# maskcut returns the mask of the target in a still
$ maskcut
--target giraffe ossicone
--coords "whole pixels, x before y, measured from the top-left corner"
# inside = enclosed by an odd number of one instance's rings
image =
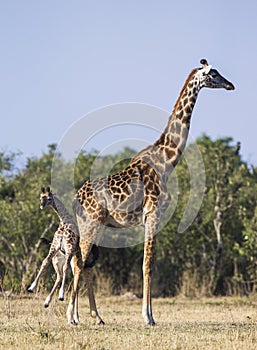
[[[204,66],[202,69],[202,71],[206,74],[208,74],[212,68],[212,65],[206,65],[208,66]]]

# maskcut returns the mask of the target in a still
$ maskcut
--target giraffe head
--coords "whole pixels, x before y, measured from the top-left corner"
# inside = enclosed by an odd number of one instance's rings
[[[202,67],[197,69],[195,76],[200,84],[200,88],[204,87],[211,88],[223,88],[227,90],[233,90],[235,89],[233,84],[227,80],[215,69],[213,69],[211,65],[208,65],[208,63],[206,59],[201,59],[200,63],[203,65]]]
[[[54,198],[53,194],[50,189],[50,187],[47,187],[46,190],[43,186],[41,189],[40,202],[40,209],[44,209],[47,206],[53,205],[54,203]]]

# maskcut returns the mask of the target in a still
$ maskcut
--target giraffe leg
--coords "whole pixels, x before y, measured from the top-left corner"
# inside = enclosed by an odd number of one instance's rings
[[[101,235],[104,227],[103,226],[100,219],[102,215],[100,211],[99,216],[99,221],[90,220],[90,219],[86,220],[82,220],[78,217],[78,221],[80,233],[80,244],[83,262],[85,267],[85,265],[91,251],[93,244],[98,242],[99,238]],[[97,318],[100,324],[104,324],[104,322],[100,316],[97,309],[95,299],[93,287],[92,274],[91,268],[84,267],[83,273],[85,277],[86,286],[87,286],[89,300],[90,310],[90,315],[95,318]]]
[[[98,320],[98,324],[105,324],[103,320],[100,316],[97,309],[95,299],[93,287],[92,273],[92,269],[87,267],[84,267],[83,272],[87,289],[88,295],[89,300],[90,312],[91,317],[99,319]],[[89,255],[93,245],[91,241],[83,241],[81,238],[80,243],[80,245],[81,249],[83,262],[87,262],[86,261]],[[92,227],[91,228],[93,231]]]
[[[61,301],[65,300],[64,299],[65,285],[67,274],[71,259],[72,259],[73,255],[71,252],[66,256],[66,259],[63,268],[63,276],[58,298]]]
[[[79,250],[76,254],[71,261],[71,265],[74,277],[73,282],[72,290],[71,292],[70,299],[67,311],[67,316],[69,326],[70,325],[75,325],[79,323],[78,306],[78,300],[79,280],[80,276],[83,266],[81,254]]]
[[[145,230],[144,255],[143,266],[143,297],[142,314],[145,324],[156,325],[152,314],[152,301],[151,290],[152,272],[154,261],[155,236],[158,225],[158,220],[155,215],[154,217],[146,219]]]
[[[74,308],[73,317],[74,322],[73,320],[73,322],[76,326],[79,322],[78,305],[78,295],[79,289],[77,286],[77,289],[74,289],[75,297]],[[77,284],[78,284],[79,280],[79,276],[77,275],[78,276],[74,277],[74,283]]]
[[[76,263],[76,259],[74,257],[74,282],[72,291],[67,311],[67,317],[69,325],[74,325],[79,323],[78,311],[78,285],[80,274],[82,270],[80,263],[80,259],[78,259],[78,263]],[[92,273],[91,268],[84,268],[83,273],[85,277],[86,286],[87,286],[89,301],[90,309],[90,313],[91,317],[98,319],[98,324],[105,324],[103,320],[100,316],[97,309],[94,294],[93,288]],[[76,273],[76,269],[78,270]]]
[[[56,255],[52,258],[52,263],[56,273],[57,277],[54,285],[50,293],[45,300],[44,305],[46,307],[48,307],[57,288],[60,284],[62,280],[63,276],[63,268],[65,260],[65,256],[62,252],[58,251]]]
[[[50,251],[46,258],[43,261],[40,269],[37,276],[36,277],[34,281],[33,281],[31,285],[27,290],[27,291],[32,293],[36,287],[41,276],[44,272],[51,261],[52,260],[52,256],[53,258],[57,252],[58,251],[54,248],[50,248]]]
[[[101,317],[100,316],[97,309],[95,299],[93,287],[92,275],[92,271],[91,268],[85,268],[84,271],[86,282],[88,293],[89,303],[90,309],[90,313],[91,317],[99,319],[98,320],[98,324],[100,325],[100,324],[104,325],[105,323]]]

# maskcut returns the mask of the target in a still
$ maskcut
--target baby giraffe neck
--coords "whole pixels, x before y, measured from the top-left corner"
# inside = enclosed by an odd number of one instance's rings
[[[61,223],[66,224],[74,224],[73,218],[72,217],[67,210],[64,205],[59,199],[55,197],[54,199],[53,208],[59,217]]]

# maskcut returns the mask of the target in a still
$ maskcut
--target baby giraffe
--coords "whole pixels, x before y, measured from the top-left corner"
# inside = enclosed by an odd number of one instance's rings
[[[50,187],[46,189],[42,186],[41,190],[40,201],[40,208],[43,209],[48,206],[51,206],[56,212],[61,220],[58,228],[54,235],[53,241],[51,242],[42,237],[41,241],[51,245],[49,253],[42,263],[39,273],[34,281],[28,289],[28,292],[33,292],[36,287],[41,276],[52,259],[52,263],[57,275],[57,278],[51,291],[44,302],[44,306],[48,307],[55,291],[62,280],[62,284],[59,293],[59,300],[64,300],[64,289],[67,271],[70,262],[72,270],[74,276],[73,287],[71,298],[74,302],[74,311],[72,316],[69,312],[68,324],[75,325],[79,323],[78,306],[78,284],[81,271],[83,270],[86,278],[90,308],[90,313],[93,318],[97,317],[100,324],[104,324],[104,322],[99,315],[96,306],[92,283],[91,269],[95,264],[99,254],[98,247],[93,245],[89,256],[83,266],[82,258],[79,243],[79,236],[77,227],[72,217],[68,212],[62,202],[51,192]]]
[[[60,223],[54,235],[48,255],[43,261],[37,277],[28,289],[28,292],[33,292],[36,287],[41,276],[52,259],[52,263],[57,274],[57,278],[53,287],[50,293],[46,299],[44,304],[47,308],[56,289],[61,282],[58,300],[64,300],[64,292],[65,282],[69,265],[71,263],[74,276],[74,281],[73,288],[77,296],[78,288],[78,278],[75,277],[79,275],[83,267],[81,253],[79,243],[79,236],[77,228],[72,217],[68,212],[62,202],[51,192],[50,187],[46,189],[43,187],[41,188],[40,205],[41,210],[47,206],[51,206],[55,210],[59,217]],[[94,266],[92,264],[87,266],[89,267]],[[76,324],[79,320],[75,320]]]
[[[63,278],[63,270],[65,263],[66,259],[65,252],[61,250],[60,249],[52,259],[52,264],[53,266],[57,276],[56,281],[50,293],[46,299],[44,303],[44,307],[48,307],[51,301],[55,291],[58,286],[61,282]],[[96,245],[92,245],[91,253],[85,264],[85,268],[90,268],[94,266],[99,255],[98,247]],[[51,245],[49,244],[53,243],[47,239],[43,237],[39,238],[43,244]],[[74,256],[71,260],[71,266],[73,274],[74,274],[74,261],[75,257]],[[76,295],[76,307],[78,303],[77,296],[78,298],[78,292]],[[77,315],[79,311],[75,310],[75,314]]]

